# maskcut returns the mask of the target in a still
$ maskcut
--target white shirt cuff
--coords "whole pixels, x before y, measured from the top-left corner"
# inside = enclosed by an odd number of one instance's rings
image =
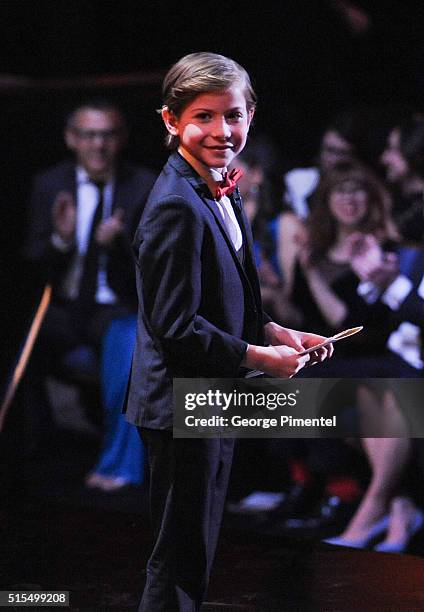
[[[59,234],[55,233],[54,232],[51,236],[51,242],[54,247],[60,251],[65,253],[66,252],[70,251],[73,247],[74,246],[74,242],[68,242],[64,240],[63,239]]]
[[[423,277],[417,291],[418,295],[423,299],[424,299],[424,277]]]
[[[359,284],[357,288],[357,292],[364,300],[368,304],[372,304],[376,302],[379,298],[380,292],[379,288],[373,283],[369,281],[364,281]]]
[[[391,284],[382,295],[381,300],[393,310],[398,310],[401,305],[409,294],[413,287],[413,283],[405,276],[399,275]]]

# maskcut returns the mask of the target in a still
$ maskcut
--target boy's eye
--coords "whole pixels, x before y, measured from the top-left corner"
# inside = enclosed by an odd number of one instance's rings
[[[200,120],[202,121],[210,119],[211,117],[210,113],[205,112],[201,112],[197,114],[196,113],[195,117]]]
[[[243,118],[243,113],[239,111],[233,111],[227,115],[227,118],[231,120],[239,120]]]

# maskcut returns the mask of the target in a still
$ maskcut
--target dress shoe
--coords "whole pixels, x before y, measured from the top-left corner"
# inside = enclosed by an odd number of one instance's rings
[[[323,542],[334,545],[339,546],[361,549],[367,548],[371,542],[386,532],[389,525],[389,515],[385,515],[371,527],[367,534],[364,538],[357,540],[347,539],[340,536],[324,539]]]
[[[285,498],[285,494],[281,492],[253,491],[253,492],[236,503],[229,502],[226,506],[227,511],[234,514],[252,514],[262,512],[268,512],[276,509]]]
[[[384,541],[374,547],[375,551],[390,553],[405,553],[412,539],[424,526],[424,514],[421,510],[416,510],[415,514],[409,526],[409,530],[407,536],[404,540],[397,542],[386,542]]]
[[[101,475],[94,472],[87,475],[85,479],[85,487],[92,489],[99,489],[107,493],[119,491],[130,484],[128,480],[122,477],[106,476]]]
[[[291,532],[328,530],[331,528],[343,527],[351,517],[356,509],[358,503],[344,502],[337,496],[333,495],[331,496],[325,496],[311,514],[301,517],[290,517],[286,520],[284,525],[286,529]]]
[[[87,488],[98,488],[102,480],[102,476],[94,472],[93,473],[89,473],[84,479],[84,483]]]

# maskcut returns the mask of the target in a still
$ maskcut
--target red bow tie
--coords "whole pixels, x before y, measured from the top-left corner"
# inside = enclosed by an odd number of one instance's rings
[[[226,172],[222,180],[216,188],[215,197],[217,199],[221,199],[225,195],[229,195],[233,193],[236,188],[238,180],[243,176],[243,170],[234,168],[230,172]]]

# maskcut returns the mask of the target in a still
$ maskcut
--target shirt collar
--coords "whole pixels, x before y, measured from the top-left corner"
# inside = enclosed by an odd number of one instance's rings
[[[194,169],[199,175],[206,183],[211,193],[214,195],[216,186],[223,178],[221,171],[215,168],[211,168],[200,162],[185,150],[179,147],[178,152]],[[226,171],[225,167],[222,171]]]
[[[90,178],[87,172],[82,166],[78,165],[76,168],[76,181],[78,186],[81,185],[93,182]],[[114,180],[113,177],[106,182],[106,185],[113,184]]]
[[[89,178],[88,174],[84,168],[80,166],[77,166],[76,171],[76,180],[78,185],[79,185],[90,182],[90,178]]]

